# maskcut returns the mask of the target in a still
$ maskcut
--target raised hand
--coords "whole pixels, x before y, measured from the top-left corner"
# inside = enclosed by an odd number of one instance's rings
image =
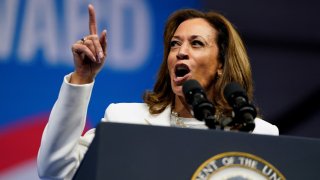
[[[72,45],[72,50],[74,61],[75,68],[74,72],[71,76],[70,83],[79,84],[84,84],[92,82],[103,66],[107,55],[107,40],[106,35],[107,31],[103,30],[99,38],[97,34],[97,28],[95,12],[93,5],[89,4],[88,8],[89,16],[89,27],[90,35],[89,35],[78,41]]]

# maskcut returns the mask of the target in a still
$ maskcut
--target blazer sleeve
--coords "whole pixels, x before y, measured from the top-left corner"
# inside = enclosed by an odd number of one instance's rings
[[[81,136],[85,126],[87,110],[94,82],[93,83],[82,85],[74,85],[69,83],[70,74],[64,78],[57,101],[55,103],[50,115],[49,119],[42,136],[40,148],[38,153],[37,164],[39,177],[42,179],[71,179],[75,173],[84,155],[94,136],[94,129],[88,131],[84,137]]]

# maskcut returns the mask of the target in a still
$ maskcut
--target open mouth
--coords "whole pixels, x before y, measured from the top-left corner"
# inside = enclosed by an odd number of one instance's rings
[[[188,66],[184,64],[180,64],[176,66],[175,69],[175,73],[176,77],[183,77],[190,72],[190,70]]]

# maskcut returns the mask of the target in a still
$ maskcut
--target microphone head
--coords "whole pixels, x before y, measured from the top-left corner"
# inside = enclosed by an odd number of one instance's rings
[[[193,99],[193,95],[196,93],[200,93],[204,95],[205,95],[203,88],[201,86],[198,81],[194,80],[195,79],[190,79],[183,83],[183,88],[182,86],[183,93],[187,102],[187,103],[192,104]]]
[[[232,83],[227,84],[225,88],[224,89],[224,96],[226,100],[227,100],[229,104],[233,104],[233,101],[235,97],[239,97],[240,96],[246,99],[247,102],[248,100],[248,98],[245,91],[239,84],[235,82],[230,82]]]
[[[205,92],[198,81],[194,80],[187,80],[187,81],[183,83],[183,87],[182,88],[186,102],[192,107],[192,113],[195,118],[201,121],[206,121],[206,125],[211,129],[215,129],[215,126],[216,122],[214,117],[215,111],[215,109],[212,103],[208,100]]]

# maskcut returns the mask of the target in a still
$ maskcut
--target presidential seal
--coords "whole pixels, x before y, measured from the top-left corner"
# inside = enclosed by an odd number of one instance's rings
[[[267,180],[265,179],[272,180],[285,180],[285,176],[272,165],[263,159],[254,155],[248,153],[240,152],[226,152],[217,155],[209,159],[202,164],[196,171],[192,177],[192,180]]]

